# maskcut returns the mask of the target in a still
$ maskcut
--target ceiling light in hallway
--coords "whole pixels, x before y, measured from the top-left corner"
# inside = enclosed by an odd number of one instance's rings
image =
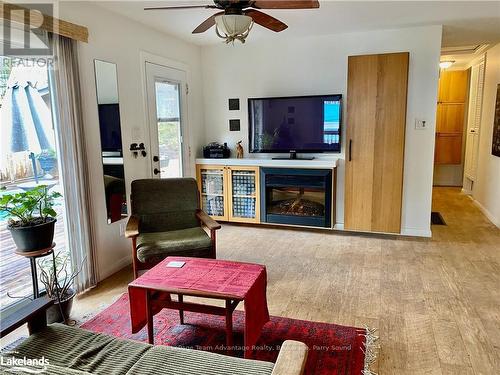
[[[450,67],[454,64],[455,61],[450,60],[448,61],[441,61],[439,64],[440,68],[442,69],[446,69]]]

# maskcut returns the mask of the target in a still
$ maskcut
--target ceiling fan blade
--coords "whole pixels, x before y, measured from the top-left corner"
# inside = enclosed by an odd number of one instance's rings
[[[144,10],[157,10],[186,9],[194,9],[198,8],[211,9],[216,9],[218,8],[214,5],[189,5],[185,6],[170,6],[150,7],[145,7]]]
[[[319,8],[319,0],[255,0],[251,6],[255,8],[262,9],[310,9]]]
[[[256,23],[273,31],[278,32],[285,30],[288,26],[284,23],[277,19],[271,16],[257,10],[251,9],[244,11],[245,15],[250,16],[253,20]]]
[[[192,31],[193,34],[202,33],[206,31],[215,25],[215,17],[219,15],[224,14],[224,12],[219,12],[213,15],[208,18]]]

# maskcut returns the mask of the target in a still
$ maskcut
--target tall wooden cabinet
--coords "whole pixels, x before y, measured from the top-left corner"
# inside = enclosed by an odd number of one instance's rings
[[[442,71],[440,75],[438,95],[438,100],[436,122],[435,164],[462,164],[462,150],[465,115],[465,105],[467,97],[469,77],[468,69],[458,71]]]
[[[344,220],[344,229],[351,230],[396,233],[400,232],[401,220],[403,172],[409,54],[405,52],[375,55],[349,56],[348,63],[347,111],[346,161]]]

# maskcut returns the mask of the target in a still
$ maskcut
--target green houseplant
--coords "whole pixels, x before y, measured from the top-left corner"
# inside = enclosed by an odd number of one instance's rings
[[[24,192],[3,195],[0,200],[0,209],[8,213],[9,217],[8,228],[19,251],[31,252],[47,248],[49,248],[52,244],[57,213],[53,208],[55,199],[61,197],[61,194],[57,192],[49,192],[49,188],[44,185],[40,185],[31,190]]]
[[[40,273],[40,281],[44,286],[46,295],[50,298],[54,300],[54,304],[47,311],[47,322],[50,324],[56,322],[61,322],[68,317],[71,311],[74,297],[76,293],[73,289],[73,281],[80,272],[84,263],[77,269],[71,271],[71,268],[69,255],[58,252],[53,259],[49,257],[41,259],[38,262]]]

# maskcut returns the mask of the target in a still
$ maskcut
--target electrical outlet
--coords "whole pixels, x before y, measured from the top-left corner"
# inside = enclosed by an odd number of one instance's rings
[[[124,237],[125,236],[126,222],[121,222],[119,226],[120,230],[120,236]]]
[[[415,129],[420,130],[422,130],[427,128],[427,124],[425,120],[417,119],[415,121]]]

